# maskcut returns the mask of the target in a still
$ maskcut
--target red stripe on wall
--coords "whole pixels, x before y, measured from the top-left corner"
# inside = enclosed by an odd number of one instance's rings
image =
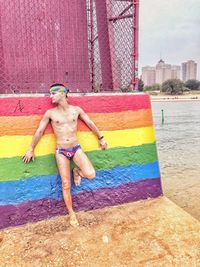
[[[140,95],[132,95],[94,96],[87,96],[69,97],[69,104],[77,105],[83,108],[85,112],[94,113],[106,113],[126,111],[130,110],[135,111],[141,109],[147,109],[151,108],[150,99],[148,95],[142,94]],[[12,98],[0,98],[0,116],[26,116],[31,115],[44,114],[46,110],[47,110],[55,106],[51,104],[51,101],[49,97],[14,97]]]

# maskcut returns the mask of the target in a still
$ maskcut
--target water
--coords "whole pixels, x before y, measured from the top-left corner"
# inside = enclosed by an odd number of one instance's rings
[[[152,109],[155,129],[156,133],[157,147],[160,165],[163,188],[165,195],[175,202],[198,219],[200,219],[200,207],[199,203],[200,199],[200,126],[200,101],[175,101],[171,102],[163,101],[161,102],[152,102]],[[164,112],[164,124],[162,124],[162,109]]]
[[[152,108],[153,112],[154,124],[156,132],[157,143],[158,149],[160,156],[165,160],[161,163],[163,167],[170,165],[179,168],[200,168],[200,101],[191,101],[177,102],[152,102]],[[162,124],[162,108],[164,112],[164,124]]]

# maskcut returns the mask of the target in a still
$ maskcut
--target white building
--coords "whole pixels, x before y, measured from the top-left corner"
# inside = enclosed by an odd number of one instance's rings
[[[156,66],[156,83],[162,84],[165,81],[169,79],[171,79],[171,66],[170,64],[166,64],[162,59],[160,59]]]
[[[149,86],[155,84],[155,67],[147,66],[143,67],[142,68],[142,79],[144,83],[144,85],[148,85]]]
[[[182,80],[185,81],[189,80],[190,79],[197,79],[197,64],[196,62],[192,60],[188,60],[187,62],[183,62],[182,65]]]
[[[142,79],[144,83],[145,86],[149,86],[154,84],[156,83],[161,84],[165,81],[169,79],[180,79],[181,71],[181,67],[177,65],[166,64],[161,58],[158,63],[157,63],[155,67],[151,66],[148,66],[142,67]]]
[[[181,79],[181,67],[178,65],[172,65],[171,72],[171,78],[174,79]]]

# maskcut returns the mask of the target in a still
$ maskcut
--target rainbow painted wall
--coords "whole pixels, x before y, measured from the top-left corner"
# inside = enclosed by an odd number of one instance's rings
[[[83,179],[80,187],[72,186],[73,204],[76,211],[95,209],[145,199],[159,197],[162,193],[160,175],[150,101],[149,96],[145,94],[120,94],[118,95],[109,95],[75,96],[69,98],[69,103],[80,106],[85,110],[101,131],[108,143],[109,149],[105,151],[100,150],[97,139],[89,129],[80,121],[78,125],[78,138],[82,147],[93,163],[97,171],[96,178],[92,181]],[[35,151],[36,155],[35,161],[27,165],[22,162],[21,158],[29,146],[33,135],[44,112],[53,106],[47,96],[41,97],[12,97],[0,98],[0,228],[19,225],[48,218],[57,215],[66,214],[66,209],[62,198],[61,181],[56,166],[54,154],[55,148],[55,139],[50,124],[47,128]]]

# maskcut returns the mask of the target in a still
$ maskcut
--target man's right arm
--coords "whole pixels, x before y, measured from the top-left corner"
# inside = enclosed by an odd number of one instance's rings
[[[50,118],[50,110],[48,110],[44,115],[41,121],[40,122],[39,126],[34,135],[30,147],[26,153],[23,157],[23,159],[24,163],[28,163],[32,160],[34,160],[34,150],[36,146],[43,134],[46,127],[49,122]]]

